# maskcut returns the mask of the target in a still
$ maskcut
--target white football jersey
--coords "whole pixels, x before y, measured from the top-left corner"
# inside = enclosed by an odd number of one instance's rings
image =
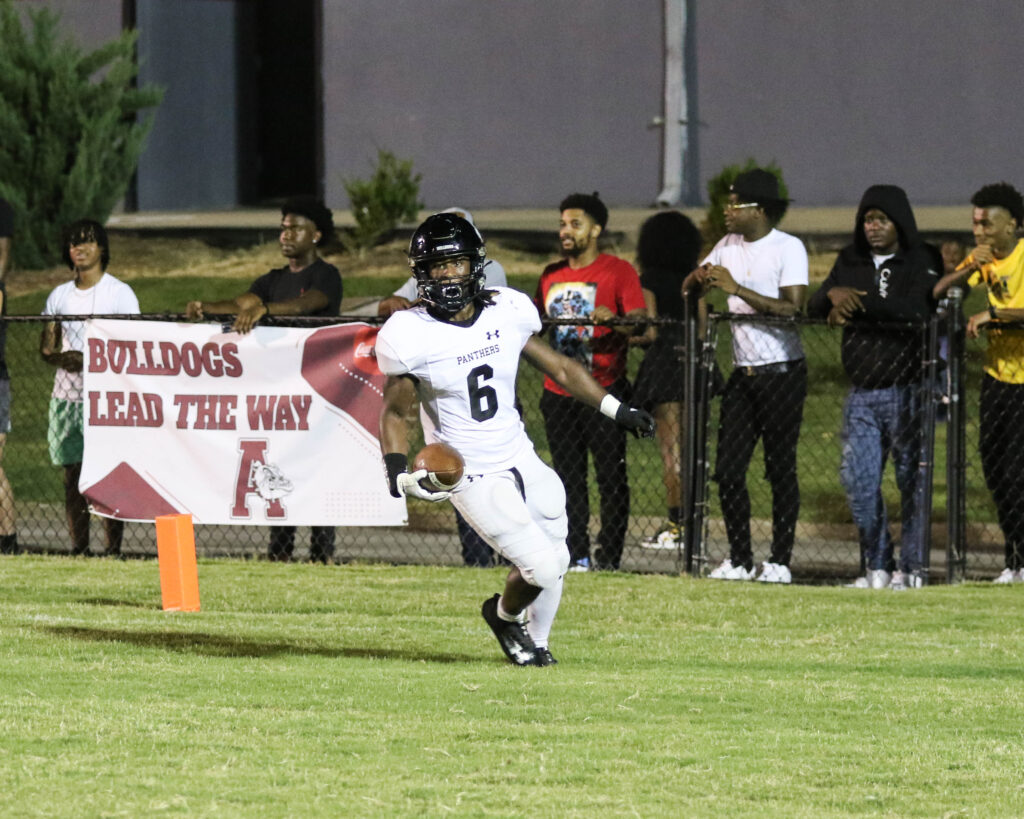
[[[528,339],[541,329],[540,317],[531,299],[521,292],[507,288],[495,288],[494,303],[479,311],[471,325],[463,326],[434,319],[422,306],[394,313],[381,328],[376,340],[376,358],[382,372],[390,376],[410,375],[415,379],[422,408],[434,427],[433,438],[453,446],[464,458],[467,474],[485,474],[511,468],[525,448],[533,449],[515,405],[518,366],[521,352]]]

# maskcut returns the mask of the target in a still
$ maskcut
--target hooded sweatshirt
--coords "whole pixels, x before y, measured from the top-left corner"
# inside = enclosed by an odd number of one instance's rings
[[[922,377],[923,324],[935,309],[932,290],[942,268],[941,256],[935,248],[919,239],[915,218],[905,192],[895,185],[876,185],[865,191],[859,206],[854,227],[854,241],[840,252],[830,274],[809,301],[808,314],[813,317],[827,317],[832,307],[828,292],[834,287],[849,287],[866,292],[860,297],[865,309],[855,313],[843,330],[841,358],[845,371],[855,386],[870,389],[917,383]],[[864,214],[871,209],[881,209],[896,226],[899,242],[895,254],[877,265],[864,232]],[[921,323],[921,328],[896,328],[893,323]]]

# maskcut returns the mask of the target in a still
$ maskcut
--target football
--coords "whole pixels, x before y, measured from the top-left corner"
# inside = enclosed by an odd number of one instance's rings
[[[424,468],[428,473],[427,477],[421,480],[421,486],[430,491],[446,491],[455,487],[463,477],[464,469],[464,462],[459,452],[449,445],[442,443],[433,443],[424,447],[416,454],[413,464],[414,472]]]

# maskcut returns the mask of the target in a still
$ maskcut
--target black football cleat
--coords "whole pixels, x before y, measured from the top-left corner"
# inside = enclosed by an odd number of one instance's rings
[[[555,659],[547,647],[538,647],[536,650],[534,665],[537,666],[544,667],[554,665],[558,663],[557,659]]]
[[[497,609],[500,594],[496,594],[483,602],[481,612],[483,617],[495,635],[504,653],[512,663],[521,666],[536,665],[537,648],[523,626],[517,622],[510,622],[503,620],[498,616]]]

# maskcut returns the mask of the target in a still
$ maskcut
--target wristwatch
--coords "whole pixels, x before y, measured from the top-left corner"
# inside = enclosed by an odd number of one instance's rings
[[[991,319],[997,319],[996,312],[996,306],[990,303],[988,306],[988,312]]]

